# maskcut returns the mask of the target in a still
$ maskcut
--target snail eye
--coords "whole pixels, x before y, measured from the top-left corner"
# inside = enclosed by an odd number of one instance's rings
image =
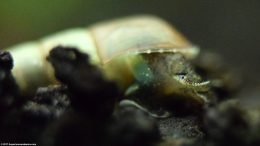
[[[177,73],[174,75],[178,77],[178,78],[182,80],[186,79],[186,75],[188,74],[185,73]]]

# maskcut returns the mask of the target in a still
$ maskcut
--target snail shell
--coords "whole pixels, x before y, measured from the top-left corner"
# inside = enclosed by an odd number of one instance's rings
[[[133,74],[134,71],[130,64],[139,64],[138,54],[147,53],[160,53],[167,52],[180,53],[189,60],[196,57],[200,50],[194,46],[173,27],[163,20],[154,16],[142,15],[140,16],[136,16],[104,22],[92,25],[86,28],[76,28],[57,33],[53,35],[31,42],[29,42],[8,48],[7,49],[13,55],[14,63],[13,74],[23,94],[32,93],[38,87],[57,82],[54,76],[54,72],[52,67],[46,60],[50,50],[58,45],[74,47],[85,53],[88,53],[91,59],[91,63],[100,67],[108,78],[114,80],[123,88],[125,88],[131,84],[135,78]]]

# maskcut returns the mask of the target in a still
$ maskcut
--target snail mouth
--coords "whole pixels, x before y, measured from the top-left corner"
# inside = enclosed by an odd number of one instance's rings
[[[176,81],[180,84],[182,88],[189,89],[187,90],[191,91],[190,93],[193,98],[194,99],[198,101],[198,103],[205,103],[209,102],[207,95],[207,93],[210,89],[210,86],[211,82],[209,81],[201,81],[189,80],[184,77],[174,76],[176,77],[174,77]],[[189,92],[186,92],[186,94],[189,94]]]
[[[188,80],[184,77],[176,76],[174,78],[183,86],[186,88],[192,89],[198,92],[207,92],[210,88],[210,81],[196,81]]]
[[[194,89],[199,92],[205,92],[209,90],[210,85],[210,81],[202,81],[204,82],[195,83],[191,83],[187,82],[185,83],[189,85],[187,86],[190,86]]]

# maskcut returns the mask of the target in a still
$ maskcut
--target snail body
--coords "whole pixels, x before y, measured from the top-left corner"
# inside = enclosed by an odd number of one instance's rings
[[[56,83],[52,67],[46,60],[50,50],[58,45],[74,47],[85,53],[89,54],[91,63],[99,67],[107,78],[118,83],[119,87],[123,90],[127,89],[130,85],[136,82],[141,85],[151,85],[163,95],[169,95],[173,93],[178,95],[182,95],[190,97],[199,103],[207,103],[207,98],[199,93],[209,91],[209,81],[202,81],[201,77],[194,70],[189,60],[197,57],[200,49],[193,45],[172,26],[160,18],[152,16],[141,15],[141,16],[128,17],[120,19],[95,24],[85,28],[77,28],[65,31],[46,37],[34,42],[30,42],[12,47],[6,49],[12,53],[14,60],[14,65],[13,74],[23,93],[29,93],[39,86],[43,86],[47,84]]]

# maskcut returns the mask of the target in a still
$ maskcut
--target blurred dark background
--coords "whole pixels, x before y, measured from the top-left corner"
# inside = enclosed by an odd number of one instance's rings
[[[36,39],[54,32],[73,27],[81,27],[101,20],[136,14],[154,14],[163,18],[171,22],[195,44],[199,45],[203,50],[210,50],[221,54],[228,64],[235,65],[239,72],[243,73],[249,84],[254,85],[260,82],[259,76],[260,70],[259,66],[260,60],[259,56],[260,52],[260,39],[259,35],[260,19],[260,0],[168,0],[80,0],[27,0],[25,1],[11,0],[0,2],[0,48],[4,48],[25,41]]]

